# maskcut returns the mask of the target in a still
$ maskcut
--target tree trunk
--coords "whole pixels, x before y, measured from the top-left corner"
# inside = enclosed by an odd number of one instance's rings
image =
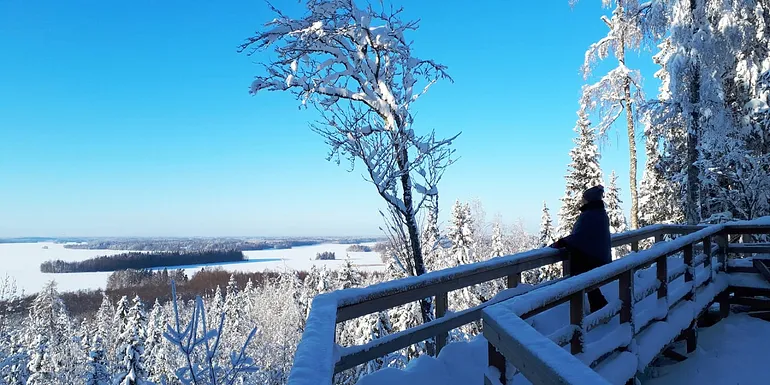
[[[699,181],[698,168],[696,165],[698,158],[698,137],[700,129],[699,124],[699,113],[698,109],[700,85],[699,64],[694,56],[690,60],[694,60],[691,79],[689,100],[691,107],[690,119],[687,123],[687,130],[686,134],[687,140],[686,164],[687,170],[686,206],[685,210],[686,222],[689,224],[697,224],[699,221],[698,209],[699,195]],[[690,0],[690,7],[693,17],[696,17],[697,0]],[[694,20],[693,23],[697,25],[698,21]],[[697,32],[693,29],[693,35]],[[692,47],[689,54],[692,55]]]
[[[416,217],[414,210],[414,206],[412,190],[411,176],[408,169],[408,152],[406,147],[403,142],[399,142],[400,147],[398,150],[398,166],[401,172],[401,180],[404,208],[403,214],[409,237],[410,247],[414,264],[414,274],[418,276],[426,273],[425,269]],[[430,322],[433,318],[432,313],[431,298],[426,298],[420,301],[422,317],[424,323]]]
[[[625,111],[627,123],[627,129],[629,148],[629,189],[631,197],[630,224],[630,230],[638,229],[638,203],[637,180],[637,156],[635,130],[632,107],[631,86],[630,78],[626,77],[623,87],[624,93]],[[621,32],[618,56],[618,60],[621,65],[625,66],[625,34]],[[622,7],[622,1],[618,1],[618,5]]]

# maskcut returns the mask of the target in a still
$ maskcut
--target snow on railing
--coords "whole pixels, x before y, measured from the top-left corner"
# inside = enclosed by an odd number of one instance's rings
[[[770,250],[770,244],[759,244],[752,247],[727,243],[731,234],[770,234],[770,216],[755,220],[704,226],[678,227],[695,231],[664,243],[658,243],[649,249],[632,253],[607,265],[488,307],[483,310],[484,334],[492,345],[490,354],[503,354],[505,358],[490,358],[490,364],[508,361],[531,381],[550,380],[568,384],[606,384],[610,378],[613,382],[625,382],[640,372],[667,346],[678,336],[687,332],[688,350],[694,349],[695,331],[688,332],[699,315],[727,288],[728,280],[724,272],[727,267],[726,256],[728,252],[745,253],[765,252]],[[571,313],[569,323],[548,336],[535,337],[540,333],[523,321],[568,301]],[[583,310],[584,293],[614,281],[618,282],[618,300],[609,299],[609,304],[597,312],[586,315]],[[585,336],[590,330],[607,321],[620,314],[620,327],[615,327],[595,341],[588,343]],[[562,355],[560,345],[570,344],[572,359]],[[491,373],[506,374],[504,365]],[[538,341],[537,349],[527,345],[526,341]],[[703,254],[695,255],[696,245],[700,243]],[[683,258],[668,258],[682,252]],[[656,292],[657,299],[645,299]],[[595,372],[589,368],[601,362]],[[712,236],[717,244],[712,246]],[[497,378],[488,380],[495,384]],[[711,256],[716,252],[716,260]]]

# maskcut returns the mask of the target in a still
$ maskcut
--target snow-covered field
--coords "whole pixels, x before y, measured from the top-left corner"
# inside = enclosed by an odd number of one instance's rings
[[[82,289],[104,288],[109,272],[53,274],[40,273],[39,264],[48,260],[60,259],[67,261],[77,261],[103,255],[112,255],[124,252],[116,250],[85,250],[64,248],[64,244],[46,243],[0,243],[0,278],[7,275],[15,279],[18,288],[26,293],[33,293],[40,289],[45,282],[54,279],[62,291],[72,291]],[[340,244],[322,244],[281,250],[264,250],[243,252],[249,260],[242,263],[230,263],[221,265],[224,269],[233,271],[298,270],[308,270],[313,265],[321,266],[325,265],[330,269],[336,269],[345,263],[346,256],[350,257],[352,263],[360,269],[369,271],[385,269],[377,252],[345,252],[350,245]],[[316,254],[325,251],[335,252],[337,260],[314,261]],[[185,270],[189,276],[202,268],[201,266],[186,266]],[[373,246],[373,243],[364,245]]]

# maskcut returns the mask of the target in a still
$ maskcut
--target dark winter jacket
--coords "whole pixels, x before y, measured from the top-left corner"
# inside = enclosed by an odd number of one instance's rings
[[[608,263],[612,262],[611,247],[611,241],[609,227],[609,218],[602,200],[588,202],[580,208],[581,213],[578,218],[570,235],[561,239],[554,246],[567,248],[570,253],[570,265],[573,274],[579,274]]]

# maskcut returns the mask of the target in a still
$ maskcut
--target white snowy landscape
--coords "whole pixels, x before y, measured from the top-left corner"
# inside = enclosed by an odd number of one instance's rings
[[[485,376],[512,385],[534,383],[674,385],[684,383],[767,384],[770,331],[770,235],[770,2],[763,0],[592,0],[604,8],[590,19],[600,29],[567,28],[546,4],[518,2],[512,11],[536,20],[533,24],[505,26],[485,22],[502,5],[483,5],[474,20],[446,21],[440,11],[478,12],[471,4],[442,3],[433,9],[395,2],[356,0],[308,0],[293,4],[266,4],[260,15],[229,9],[230,17],[249,19],[257,30],[236,46],[241,58],[254,64],[240,85],[264,114],[277,114],[267,100],[290,100],[298,110],[278,119],[302,118],[325,146],[327,159],[364,177],[384,239],[378,252],[350,252],[344,243],[244,252],[245,261],[181,266],[184,277],[158,267],[94,273],[41,273],[41,263],[51,260],[80,261],[99,256],[115,259],[121,250],[70,249],[55,243],[0,243],[0,385],[390,385],[482,385]],[[216,194],[227,187],[223,171],[205,162],[246,157],[230,136],[225,150],[208,148],[223,126],[173,110],[187,131],[154,132],[132,139],[159,145],[143,155],[176,145],[185,151],[155,158],[126,184],[142,184],[137,212],[124,208],[136,228],[172,214],[151,209],[185,203],[180,226],[220,214],[218,234],[230,229],[230,217],[254,224],[253,212],[276,207],[276,196],[300,191],[320,214],[287,219],[279,206],[273,219],[315,224],[319,232],[334,222],[337,209],[358,219],[358,202],[328,204],[317,197],[314,187],[339,195],[345,188],[315,177],[318,169],[303,169],[302,184],[289,187],[288,160],[311,148],[275,121],[248,122],[292,143],[295,153],[272,153],[265,164],[234,167],[229,177],[252,182],[237,193],[260,194],[260,208],[244,207]],[[182,85],[204,88],[229,80],[225,73],[207,76],[185,71],[220,53],[201,50],[180,68],[162,68],[163,55],[176,55],[192,27],[171,38],[156,36],[164,48],[149,57],[133,56],[144,47],[125,50],[150,72],[163,70],[176,93]],[[540,219],[539,231],[530,231],[518,211],[487,217],[482,201],[467,198],[483,187],[505,201],[540,195],[556,179],[560,193],[538,207],[515,206]],[[96,170],[80,193],[112,198],[114,191],[94,189],[107,173],[122,177],[125,170],[99,169],[101,159],[63,151],[40,163],[50,168],[68,162]],[[503,156],[493,144],[526,157],[498,172],[472,168],[449,189],[444,189],[459,158]],[[470,141],[418,113],[423,104],[442,113],[461,105],[470,130],[484,134]],[[137,91],[120,97],[149,100],[168,110],[193,101],[154,90],[163,82],[137,82]],[[157,117],[149,113],[132,126],[118,126],[135,113],[118,97],[121,115],[113,116],[120,139],[85,133],[107,148]],[[562,134],[541,133],[540,120],[570,102],[576,108]],[[575,94],[564,100],[550,96],[562,62],[573,63],[581,84],[560,84]],[[94,206],[90,226],[119,229],[124,223],[100,212],[123,207],[119,199]],[[493,108],[503,122],[493,127],[474,99],[494,89],[501,95]],[[567,57],[562,39],[590,31],[593,41],[582,55]],[[451,87],[478,83],[483,74],[483,87],[462,89],[461,104],[445,105],[429,98]],[[541,91],[536,120],[508,122],[534,94],[521,83]],[[216,187],[184,200],[187,183],[209,167],[218,174],[200,183]],[[489,341],[528,353],[491,366]],[[41,201],[59,193],[53,181],[41,189],[31,178],[17,185]],[[462,31],[462,43],[421,27],[419,18]],[[567,173],[541,172],[544,161],[560,146]],[[580,301],[584,294],[599,286],[608,303],[591,311]],[[0,116],[0,124],[14,123],[29,142],[40,144],[36,126]],[[436,56],[449,51],[469,57],[460,69]],[[125,41],[94,46],[98,56],[113,57]],[[207,20],[185,20],[211,34],[230,25],[208,25]],[[548,49],[537,53],[511,47],[521,39]],[[258,136],[246,152],[269,153],[269,146]],[[676,353],[678,338],[697,343],[694,352]],[[100,114],[101,88],[83,105]],[[625,143],[621,156],[605,156],[617,137]],[[155,168],[178,179],[144,181]],[[30,102],[30,116],[49,113],[44,103]],[[112,24],[79,9],[88,25]],[[144,156],[127,157],[119,165],[140,168]],[[102,64],[112,83],[127,75]],[[116,290],[106,285],[110,276],[128,276]],[[8,63],[42,48],[23,46]],[[139,9],[142,22],[150,23],[156,9]],[[590,246],[583,250],[563,240],[570,235]],[[336,253],[335,261],[315,258],[323,251]],[[592,257],[592,265],[582,273],[574,267]],[[586,222],[586,210],[602,217],[600,222]],[[25,86],[13,97],[42,92]],[[561,0],[561,5],[579,7],[589,2]],[[70,118],[76,127],[101,124]],[[17,233],[13,223],[2,223],[0,230]],[[504,34],[501,43],[485,44],[490,37]],[[609,232],[622,243],[610,250]],[[222,96],[212,93],[195,96],[212,101]],[[503,136],[507,131],[526,132],[526,137]],[[239,114],[222,107],[221,119]],[[452,322],[449,332],[430,328]],[[195,139],[204,143],[199,149],[186,148]],[[680,363],[659,360],[664,352]],[[658,86],[645,92],[644,79]],[[584,236],[587,225],[599,236]],[[464,23],[484,21],[465,31]],[[42,76],[49,83],[63,74]],[[16,146],[0,147],[0,156]],[[699,327],[710,316],[715,323]]]

